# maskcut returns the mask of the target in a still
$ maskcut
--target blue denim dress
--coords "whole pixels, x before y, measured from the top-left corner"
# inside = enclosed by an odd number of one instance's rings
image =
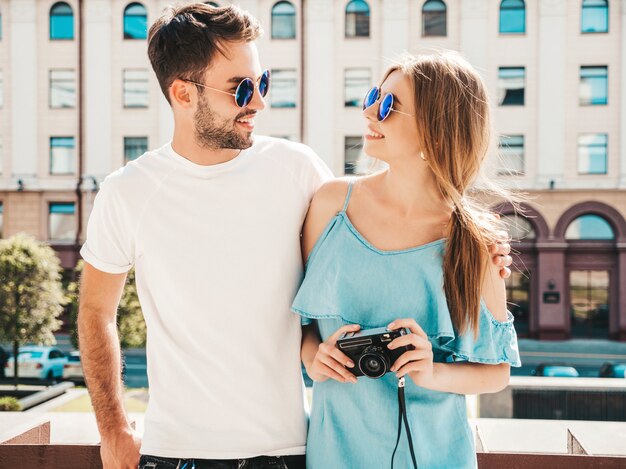
[[[446,241],[442,239],[415,248],[393,251],[382,251],[371,245],[353,226],[346,213],[352,187],[351,183],[343,209],[330,221],[314,247],[307,261],[305,278],[292,306],[293,311],[302,316],[302,323],[306,325],[316,319],[323,341],[344,324],[359,324],[363,328],[384,327],[397,318],[412,317],[423,328],[432,344],[435,362],[467,361],[486,364],[508,363],[516,367],[521,366],[512,314],[508,312],[508,321],[498,322],[482,302],[478,337],[475,341],[472,330],[460,335],[455,332],[444,293],[442,261]],[[356,385],[329,380],[314,384],[307,447],[307,467],[314,469],[344,468],[377,469],[389,467],[398,429],[397,379],[394,373],[388,373],[379,380],[360,376]],[[473,435],[467,420],[465,395],[430,390],[419,387],[408,377],[405,389],[408,415],[418,467],[422,469],[477,468]],[[396,468],[412,468],[406,434],[403,430],[394,464]]]

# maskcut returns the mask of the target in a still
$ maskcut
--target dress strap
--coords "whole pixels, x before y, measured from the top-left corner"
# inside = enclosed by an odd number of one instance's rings
[[[348,189],[345,200],[344,205],[341,212],[344,213],[346,212],[350,199],[353,187],[354,181],[355,180],[352,180],[349,182]]]

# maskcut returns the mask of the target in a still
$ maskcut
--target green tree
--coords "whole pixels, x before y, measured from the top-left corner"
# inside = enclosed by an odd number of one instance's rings
[[[117,322],[121,348],[134,348],[145,347],[146,341],[146,327],[138,297],[135,280],[135,273],[134,268],[129,271],[124,289],[118,309]],[[71,282],[68,287],[68,300],[70,304],[70,314],[71,322],[70,326],[71,336],[71,341],[76,348],[79,348],[77,330],[77,322],[79,301],[79,279],[75,282]],[[76,277],[79,278],[84,266],[84,261],[80,260],[76,267]]]
[[[0,340],[13,343],[14,384],[18,385],[18,375],[17,358],[19,346],[28,343],[35,343],[43,345],[51,345],[56,343],[53,332],[60,328],[61,322],[58,318],[66,301],[61,284],[61,268],[59,259],[52,248],[24,233],[20,233],[8,239],[0,240]]]

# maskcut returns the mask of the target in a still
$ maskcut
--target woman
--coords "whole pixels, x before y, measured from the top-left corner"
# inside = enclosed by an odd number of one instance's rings
[[[497,243],[498,219],[467,196],[489,147],[490,131],[489,106],[485,86],[477,72],[457,54],[448,53],[407,59],[387,72],[380,86],[371,89],[364,101],[364,113],[368,126],[363,152],[388,164],[387,170],[353,180],[335,180],[323,186],[314,197],[303,229],[303,255],[307,261],[305,278],[292,306],[303,318],[302,358],[309,375],[315,382],[307,450],[308,468],[389,468],[398,430],[398,378],[406,376],[406,408],[418,468],[473,468],[477,466],[472,433],[467,421],[465,395],[500,391],[508,384],[511,366],[520,366],[512,314],[507,311],[505,286],[498,267],[489,262],[489,247]],[[411,332],[392,341],[389,349],[411,346],[381,379],[355,378],[355,363],[334,345],[342,333],[380,327],[396,330],[406,328]],[[398,468],[413,467],[407,436],[403,433],[394,461]]]

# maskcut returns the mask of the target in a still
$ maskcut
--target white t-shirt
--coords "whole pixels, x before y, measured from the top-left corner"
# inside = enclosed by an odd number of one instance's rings
[[[325,165],[307,146],[274,138],[256,137],[252,146],[227,163],[201,167],[175,153],[170,144],[146,154],[108,176],[101,185],[88,223],[87,238],[80,252],[87,263],[104,272],[123,273],[135,265],[137,289],[148,330],[147,357],[150,396],[141,453],[165,457],[229,459],[269,455],[304,454],[306,438],[306,405],[300,360],[301,331],[299,318],[290,312],[290,306],[303,276],[299,235],[311,198],[319,186],[333,176]]]

